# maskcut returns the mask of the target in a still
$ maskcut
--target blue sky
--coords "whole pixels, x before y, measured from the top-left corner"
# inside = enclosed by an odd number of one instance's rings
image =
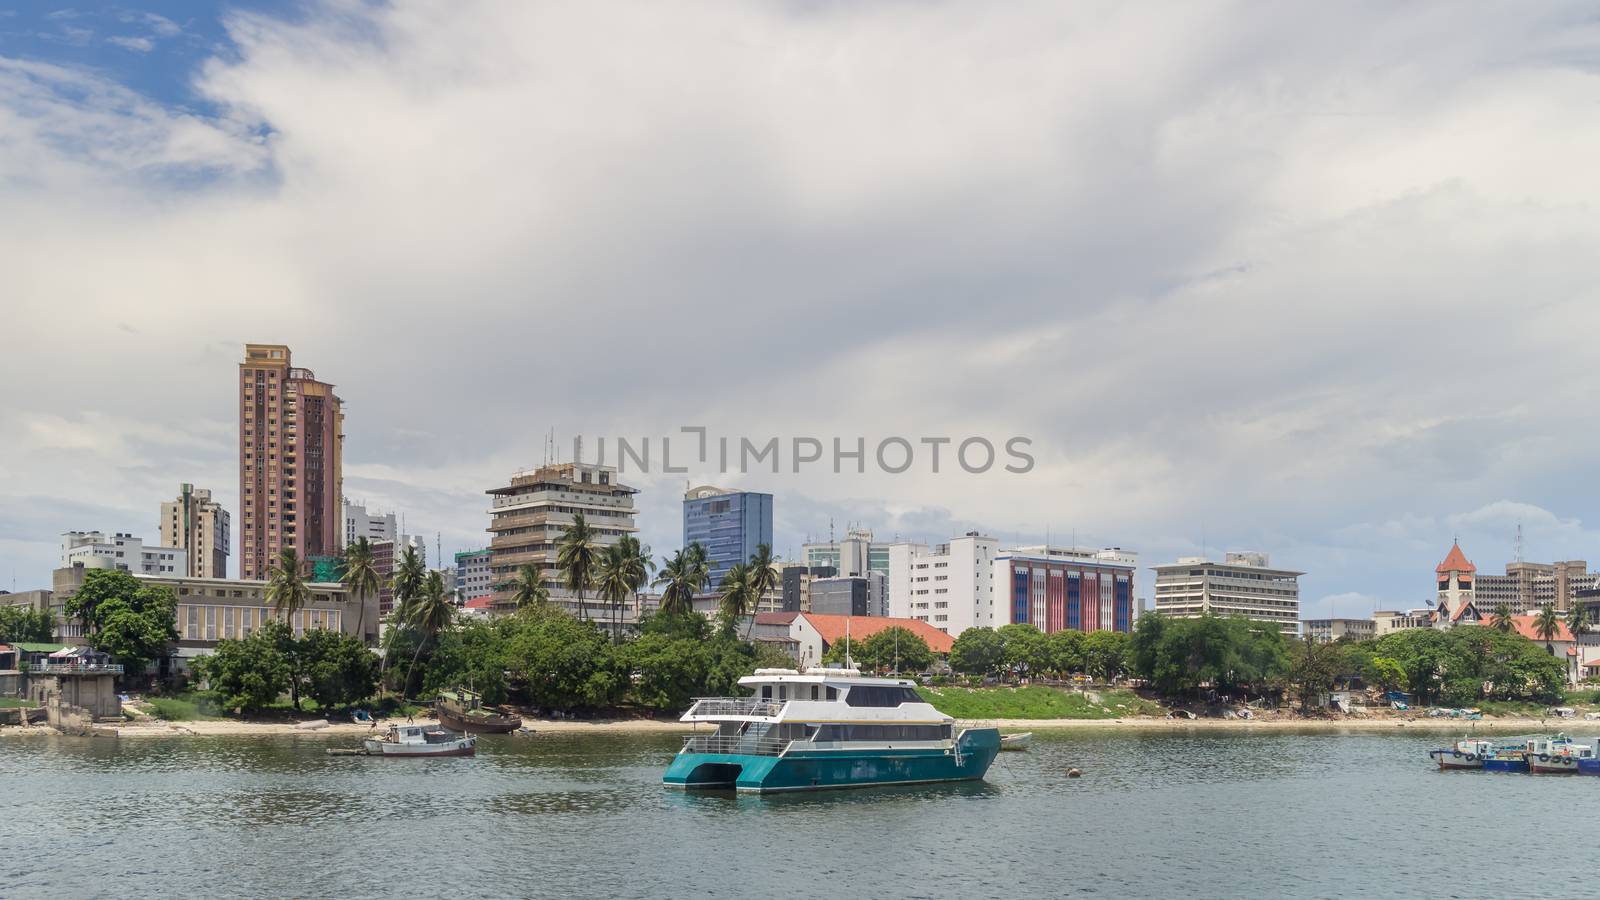
[[[47,584],[59,531],[92,527],[154,535],[157,506],[184,481],[211,487],[235,508],[233,369],[245,341],[284,341],[348,400],[347,492],[441,535],[447,552],[483,542],[484,490],[541,458],[542,435],[666,435],[687,424],[734,436],[1028,435],[1039,464],[1027,476],[676,473],[637,479],[645,539],[661,551],[676,546],[684,479],[774,492],[780,552],[847,523],[930,541],[975,528],[1021,542],[1064,537],[1137,549],[1150,565],[1204,550],[1259,549],[1303,571],[1307,614],[1420,605],[1452,536],[1487,571],[1510,560],[1519,523],[1527,559],[1596,559],[1592,340],[1600,315],[1595,275],[1600,31],[1585,3],[1548,2],[1460,12],[1450,3],[1276,6],[1200,3],[1155,10],[1114,3],[760,5],[310,0],[297,4],[28,5],[0,13],[0,253],[11,338],[0,356],[0,576],[22,588]]]

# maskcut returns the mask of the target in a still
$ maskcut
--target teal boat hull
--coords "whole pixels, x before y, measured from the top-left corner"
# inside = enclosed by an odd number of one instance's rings
[[[768,793],[909,784],[981,780],[1001,748],[998,729],[968,729],[958,738],[959,754],[940,749],[813,750],[791,752],[782,756],[769,756],[715,753],[679,753],[665,774],[662,782],[669,787],[692,789],[734,789],[747,792]]]

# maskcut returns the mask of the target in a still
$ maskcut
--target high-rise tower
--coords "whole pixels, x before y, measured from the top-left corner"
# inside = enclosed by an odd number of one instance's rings
[[[160,541],[163,546],[184,549],[187,553],[186,576],[194,578],[227,578],[227,558],[231,545],[230,514],[212,496],[209,489],[197,489],[191,484],[183,483],[178,498],[161,504],[160,525]]]
[[[281,549],[293,548],[302,559],[338,554],[342,547],[342,403],[330,384],[318,381],[310,370],[292,367],[290,349],[282,344],[247,344],[240,368],[240,576],[247,580],[264,579]]]

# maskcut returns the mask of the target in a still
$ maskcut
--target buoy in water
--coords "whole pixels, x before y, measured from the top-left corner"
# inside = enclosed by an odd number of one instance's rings
[[[1081,777],[1081,771],[1076,768],[1072,768],[1068,770],[1067,774],[1069,778],[1077,778]]]

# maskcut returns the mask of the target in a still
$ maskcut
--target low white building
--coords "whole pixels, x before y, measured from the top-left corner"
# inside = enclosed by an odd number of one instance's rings
[[[346,499],[342,508],[344,523],[345,547],[353,545],[359,537],[366,537],[371,544],[381,541],[396,541],[398,533],[395,513],[375,514],[369,513],[365,505],[351,503]]]
[[[146,547],[142,539],[129,534],[117,533],[109,535],[96,531],[72,531],[61,534],[61,567],[69,568],[76,564],[88,569],[119,570],[136,574],[159,575],[186,575],[188,571],[188,556],[186,550],[170,547]]]

